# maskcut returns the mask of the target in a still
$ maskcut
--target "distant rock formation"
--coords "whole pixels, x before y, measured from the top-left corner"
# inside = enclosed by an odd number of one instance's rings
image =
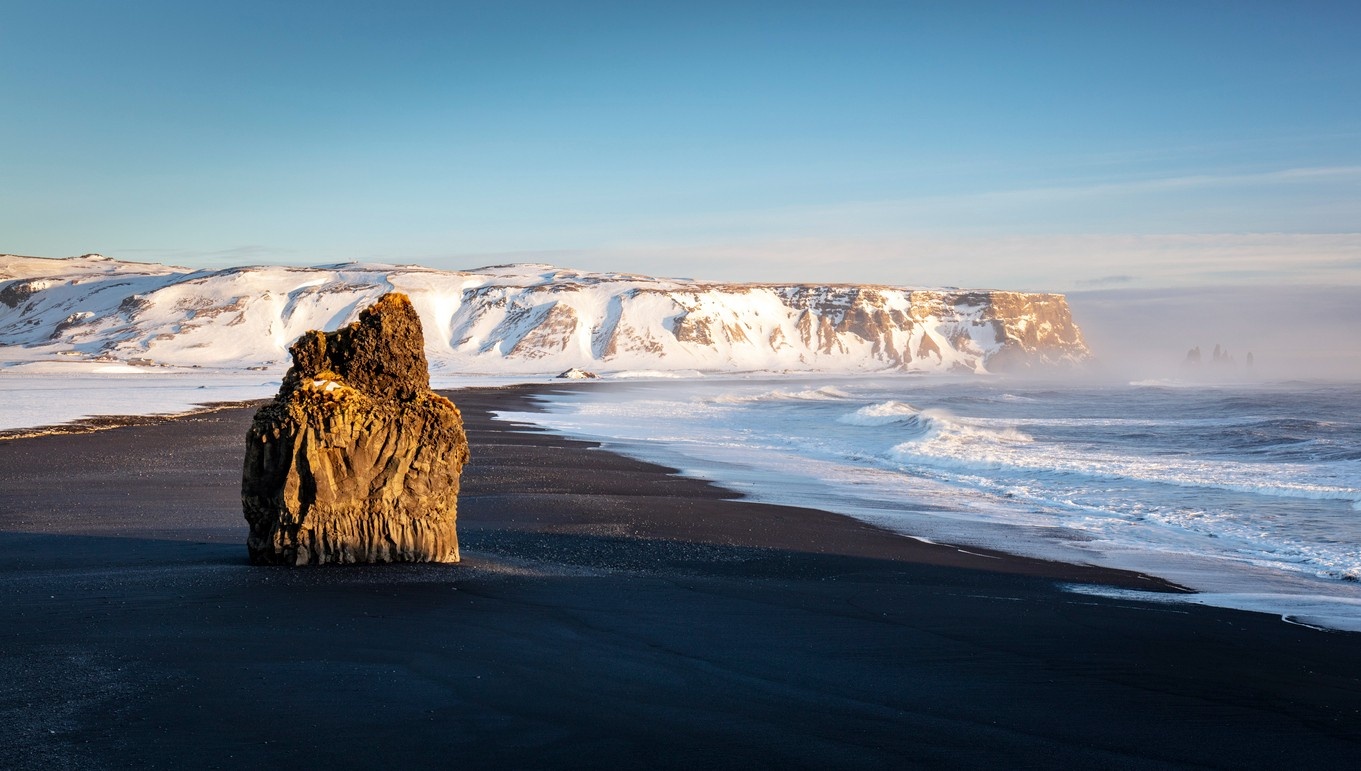
[[[573,367],[557,375],[557,379],[597,379],[600,377],[596,373],[585,370],[579,368]]]
[[[1222,370],[1237,368],[1237,360],[1227,349],[1216,343],[1207,364],[1213,369]],[[1196,346],[1189,350],[1183,362],[1185,368],[1198,369],[1204,361],[1200,347]],[[1245,366],[1249,369],[1253,368],[1255,362],[1253,352],[1247,352]]]
[[[308,331],[290,349],[294,361],[275,400],[258,411],[248,434],[242,485],[243,510],[250,527],[247,547],[254,564],[305,564],[397,562],[457,562],[459,554],[455,523],[461,471],[470,456],[459,410],[448,400],[431,391],[420,320],[406,295],[390,292],[361,313],[357,322],[331,333]]]

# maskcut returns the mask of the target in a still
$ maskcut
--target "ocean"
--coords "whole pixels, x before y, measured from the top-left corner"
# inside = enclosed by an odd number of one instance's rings
[[[851,515],[913,537],[957,545],[988,547],[1024,555],[1143,571],[1198,590],[1196,602],[1277,613],[1290,622],[1361,631],[1361,386],[1317,383],[1197,384],[1164,381],[1095,386],[984,378],[850,377],[763,379],[719,378],[605,383],[545,399],[545,413],[505,413],[506,418],[535,423],[565,435],[596,440],[619,452],[668,465],[763,501],[819,508]]]

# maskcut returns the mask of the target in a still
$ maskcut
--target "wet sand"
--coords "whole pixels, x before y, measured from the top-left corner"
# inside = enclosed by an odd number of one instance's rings
[[[1361,756],[1361,636],[1296,627],[1269,616],[1195,606],[1114,600],[1064,593],[1059,581],[1176,590],[1150,577],[920,543],[835,514],[737,501],[728,492],[592,446],[489,419],[489,409],[522,410],[537,387],[458,391],[474,453],[459,506],[463,564],[304,569],[250,567],[239,500],[240,463],[252,409],[241,408],[90,433],[0,440],[0,767],[223,767],[284,763],[306,767],[1010,767],[1275,767],[1351,763]]]

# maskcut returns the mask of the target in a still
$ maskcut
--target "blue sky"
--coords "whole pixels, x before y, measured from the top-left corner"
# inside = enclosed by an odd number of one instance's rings
[[[1151,2],[996,3],[478,2],[301,3],[71,2],[5,2],[0,24],[0,251],[48,256],[89,253],[198,266],[374,260],[456,267],[529,259],[584,268],[745,280],[875,281],[897,284],[1003,286],[1025,289],[1300,284],[1361,286],[1361,8],[1351,3]]]

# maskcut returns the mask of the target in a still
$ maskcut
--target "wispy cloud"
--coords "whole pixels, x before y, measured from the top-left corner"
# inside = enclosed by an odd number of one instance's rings
[[[969,286],[1061,291],[1108,286],[1148,287],[1302,284],[1361,285],[1361,234],[1222,233],[1218,234],[965,236],[909,235],[859,239],[839,238],[752,239],[681,245],[636,243],[597,250],[459,255],[440,261],[445,267],[468,267],[475,262],[548,261],[588,269],[638,271],[718,280],[860,282],[921,286]]]
[[[1361,166],[1329,166],[1325,167],[1305,167],[1246,173],[1202,174],[1182,175],[1012,189],[967,194],[953,198],[928,199],[943,203],[949,201],[1004,204],[1074,201],[1097,198],[1106,199],[1162,193],[1203,191],[1216,191],[1216,195],[1201,200],[1198,204],[1209,207],[1220,205],[1224,191],[1241,190],[1256,190],[1312,182],[1361,182]],[[893,203],[898,206],[910,205],[910,199]]]
[[[306,255],[294,249],[281,248],[258,244],[253,244],[217,249],[187,249],[140,247],[108,249],[107,256],[161,262],[170,264],[179,263],[190,264],[197,267],[225,267],[249,264],[295,264],[301,261],[308,262],[322,261],[318,255]]]
[[[1077,280],[1074,284],[1078,286],[1091,287],[1122,285],[1136,281],[1136,277],[1129,275],[1111,275],[1092,279]]]
[[[728,239],[825,239],[890,237],[902,233],[933,233],[949,236],[1057,233],[1184,233],[1283,232],[1316,233],[1361,231],[1361,165],[1335,165],[1242,172],[1181,174],[1152,177],[1083,179],[1044,185],[966,189],[944,194],[935,193],[754,208],[729,208],[698,214],[630,221],[614,233],[615,238],[680,245]],[[580,243],[599,239],[601,232],[568,233]]]
[[[791,219],[806,223],[825,223],[841,220],[853,222],[872,217],[953,211],[961,214],[960,223],[966,225],[971,211],[980,225],[988,215],[988,208],[1125,196],[1164,192],[1221,189],[1254,189],[1309,182],[1361,182],[1361,165],[1334,166],[1302,167],[1239,173],[1193,174],[1092,181],[1036,186],[967,191],[955,194],[911,196],[782,208],[746,213],[757,223]],[[1222,199],[1208,198],[1202,203],[1212,206]]]

